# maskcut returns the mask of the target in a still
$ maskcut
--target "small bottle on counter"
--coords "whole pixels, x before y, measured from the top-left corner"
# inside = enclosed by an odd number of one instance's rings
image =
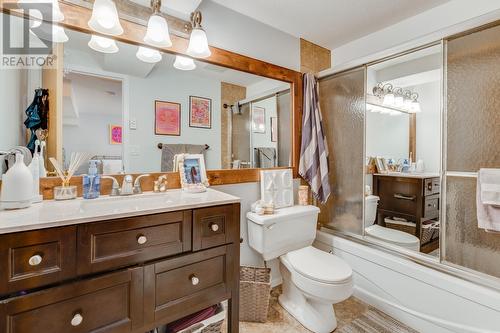
[[[89,161],[89,169],[88,174],[83,176],[83,199],[94,199],[99,197],[100,193],[100,176],[97,171],[97,161]]]
[[[299,200],[299,205],[301,205],[305,206],[309,204],[308,200],[309,196],[309,186],[305,185],[300,185],[302,186],[299,186],[298,194]]]

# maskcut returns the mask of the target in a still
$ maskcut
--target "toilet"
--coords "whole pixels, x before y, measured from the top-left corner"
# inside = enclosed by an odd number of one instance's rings
[[[265,261],[280,258],[280,270],[283,280],[283,292],[279,299],[280,305],[305,327],[310,330],[317,333],[330,333],[338,326],[332,305],[351,297],[353,290],[352,270],[348,264],[340,258],[332,254],[322,251],[311,246],[316,236],[316,226],[319,208],[312,206],[293,206],[279,209],[272,215],[258,215],[251,212],[247,213],[248,234],[250,247],[260,253]]]
[[[384,227],[374,224],[377,217],[377,207],[380,199],[378,196],[370,195],[365,197],[365,233],[366,237],[415,251],[420,252],[420,240],[415,236],[405,232]]]

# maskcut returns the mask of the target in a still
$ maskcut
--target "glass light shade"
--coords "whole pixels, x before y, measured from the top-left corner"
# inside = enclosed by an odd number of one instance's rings
[[[160,47],[168,47],[172,46],[172,44],[169,33],[169,29],[168,24],[165,18],[161,16],[157,15],[152,15],[149,20],[146,34],[144,38],[144,42],[153,46]]]
[[[91,39],[88,44],[89,47],[96,51],[103,53],[115,53],[119,51],[118,47],[113,39],[103,37],[94,35],[92,35]]]
[[[29,25],[30,29],[37,28],[41,26],[42,22],[42,13],[38,10],[34,9],[30,9],[29,12],[30,17],[29,21]]]
[[[91,18],[88,23],[89,27],[95,31],[103,34],[112,35],[120,35],[124,32],[119,20],[118,13],[115,3],[111,0],[96,0],[93,5],[93,9]]]
[[[193,29],[191,33],[190,39],[187,51],[187,54],[192,57],[199,58],[206,58],[210,56],[211,52],[209,48],[208,43],[207,37],[205,31],[202,29]]]
[[[39,9],[34,9],[24,8],[29,10],[29,14],[34,17],[40,20],[42,19],[42,12],[45,13],[51,10],[52,12],[51,16],[51,20],[49,20],[47,15],[44,15],[45,20],[53,22],[59,22],[63,21],[65,17],[60,8],[58,0],[19,0],[18,3],[22,9],[24,4],[37,4],[42,7]]]
[[[160,52],[156,50],[141,46],[140,48],[139,46],[137,53],[136,52],[136,57],[140,60],[147,63],[156,63],[160,61],[161,61],[162,57]]]
[[[393,110],[392,112],[391,110],[390,114],[389,112],[390,116],[398,116],[402,114],[401,112]]]
[[[404,103],[402,107],[406,110],[410,110],[412,101],[411,99],[406,99],[405,98]]]
[[[394,106],[398,107],[402,107],[404,104],[404,98],[401,96],[396,96],[394,100]]]
[[[65,32],[64,28],[56,25],[53,25],[52,32],[52,41],[56,43],[63,43],[68,41],[69,39]]]
[[[395,97],[394,94],[390,93],[389,93],[384,96],[383,103],[385,105],[390,105],[390,106],[394,105],[395,101]]]
[[[416,101],[413,101],[411,104],[410,108],[410,112],[415,113],[421,112],[421,110],[420,103]]]
[[[196,67],[196,65],[193,59],[190,58],[177,55],[175,59],[175,61],[173,65],[176,69],[183,70],[194,70]]]
[[[387,108],[381,107],[380,109],[380,113],[383,114],[389,114],[393,111]]]

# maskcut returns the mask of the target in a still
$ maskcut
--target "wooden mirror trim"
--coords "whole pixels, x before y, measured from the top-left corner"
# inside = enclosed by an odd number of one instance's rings
[[[256,75],[289,83],[291,85],[292,107],[292,167],[294,178],[298,177],[298,167],[299,163],[302,107],[302,74],[296,71],[226,50],[214,47],[209,47],[212,53],[210,57],[200,60],[208,63]],[[91,9],[59,1],[60,7],[65,16],[65,20],[58,24],[66,28],[89,34],[98,34],[88,27],[87,23],[91,16]],[[229,170],[211,170],[207,171],[210,181],[216,181],[214,185],[230,184],[259,181],[259,169],[243,169]],[[144,45],[142,39],[146,31],[146,27],[140,24],[122,19],[119,19],[124,30],[123,35],[111,37],[118,41],[138,45]],[[185,55],[188,44],[188,39],[171,34],[172,46],[168,48],[155,48],[166,53]],[[49,198],[53,195],[46,189],[60,184],[58,178],[49,177],[41,180],[41,187],[44,193],[44,198]],[[17,0],[2,0],[2,12],[12,15],[23,16],[22,11],[5,8],[4,4],[17,5]],[[178,175],[174,173],[167,173],[173,184],[178,184]],[[73,182],[81,184],[81,177],[74,177]]]

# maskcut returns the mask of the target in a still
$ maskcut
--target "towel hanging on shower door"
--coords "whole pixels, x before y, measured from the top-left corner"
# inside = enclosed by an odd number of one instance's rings
[[[308,183],[314,196],[322,203],[326,202],[331,193],[329,181],[328,148],[323,126],[319,102],[318,85],[316,78],[313,74],[304,74],[304,94],[302,126],[301,155],[300,153],[299,173]]]

